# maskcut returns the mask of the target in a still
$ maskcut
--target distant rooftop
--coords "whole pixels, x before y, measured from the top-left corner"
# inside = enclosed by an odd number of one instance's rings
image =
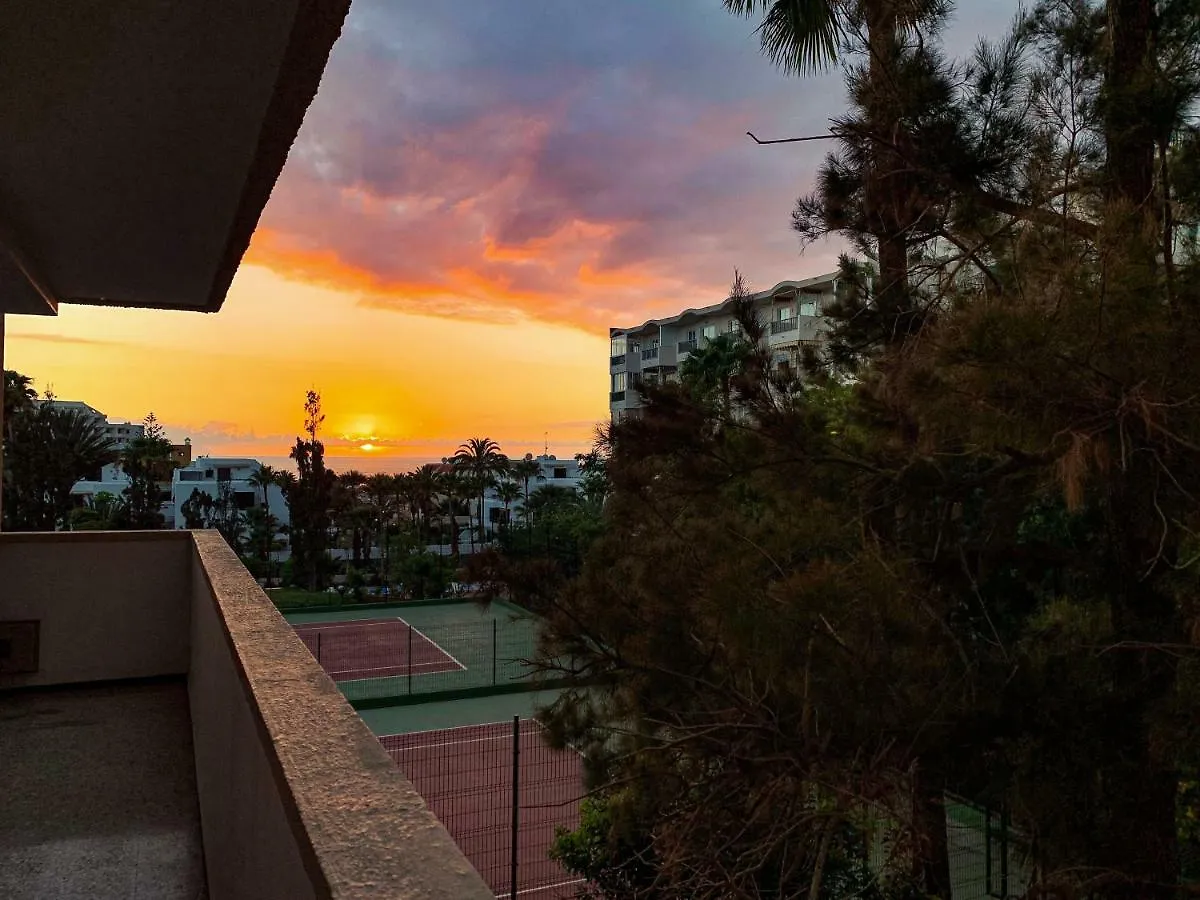
[[[756,301],[765,300],[782,295],[798,293],[822,293],[833,285],[840,276],[835,272],[802,280],[781,282],[767,290],[751,294],[750,298]],[[696,318],[717,313],[732,303],[733,297],[728,297],[723,301],[701,308],[690,308],[672,316],[647,320],[641,324],[629,327],[610,327],[610,336],[639,331],[650,327],[675,324],[690,318]]]

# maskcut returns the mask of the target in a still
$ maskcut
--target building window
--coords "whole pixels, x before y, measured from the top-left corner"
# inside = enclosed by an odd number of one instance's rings
[[[620,337],[611,339],[610,357],[624,356],[627,351],[627,341],[625,337]]]
[[[200,481],[204,479],[204,473],[195,470],[189,471],[185,470],[181,470],[179,474],[179,481]]]
[[[717,334],[717,326],[715,324],[703,326],[703,335],[706,340],[711,340],[715,338]]]
[[[687,342],[695,343],[697,336],[697,332],[694,330],[689,330],[687,334]]]
[[[741,334],[742,330],[741,323],[735,319],[730,321],[728,329],[730,334],[737,335]]]
[[[611,383],[612,381],[611,392],[617,392],[624,391],[626,388],[626,372],[618,372],[611,375]]]
[[[794,310],[789,306],[785,306],[777,309],[777,321],[787,321],[793,318]]]
[[[799,306],[799,312],[801,316],[815,316],[819,315],[816,301],[802,301]]]
[[[563,479],[567,477],[567,471],[566,467],[555,467],[553,470],[553,478],[559,479]]]
[[[255,493],[252,491],[236,491],[234,494],[234,503],[237,509],[249,509],[255,505]]]
[[[217,467],[217,481],[230,481],[232,478],[232,469],[228,467]]]

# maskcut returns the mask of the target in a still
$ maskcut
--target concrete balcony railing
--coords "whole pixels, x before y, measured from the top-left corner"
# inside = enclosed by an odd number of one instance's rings
[[[490,898],[492,893],[217,532],[0,533],[0,757],[0,793],[0,896],[282,898]]]
[[[770,335],[776,335],[797,330],[797,321],[794,317],[789,319],[775,320],[770,323]]]

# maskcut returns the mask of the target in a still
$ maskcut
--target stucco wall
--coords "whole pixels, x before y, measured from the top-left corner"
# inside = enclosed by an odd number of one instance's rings
[[[217,532],[194,532],[192,655],[189,685],[209,893],[214,900],[229,898],[404,898],[408,900],[492,900],[491,892],[386,753]]]
[[[82,532],[36,534],[0,533],[0,620],[35,619],[40,621],[40,668],[37,674],[4,676],[2,686],[45,685],[187,673],[189,662],[189,641],[191,542],[188,534],[165,532]]]
[[[232,897],[293,898],[300,900],[317,897],[294,834],[289,811],[282,798],[269,753],[248,692],[203,568],[197,564],[192,571],[192,652],[188,684],[209,894],[215,900]]]

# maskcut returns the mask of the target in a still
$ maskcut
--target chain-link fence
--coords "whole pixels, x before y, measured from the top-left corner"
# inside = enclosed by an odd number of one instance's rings
[[[430,694],[510,686],[529,681],[533,673],[529,663],[534,654],[536,639],[535,623],[525,618],[498,618],[459,623],[413,625],[398,617],[296,625],[297,634],[351,702],[396,700],[417,694]]]
[[[578,826],[580,798],[583,792],[582,760],[574,751],[553,749],[544,741],[541,727],[534,721],[514,718],[512,722],[476,725],[381,737],[381,742],[498,897],[530,896],[543,900],[573,898],[582,883],[548,856],[557,828],[573,829]]]

